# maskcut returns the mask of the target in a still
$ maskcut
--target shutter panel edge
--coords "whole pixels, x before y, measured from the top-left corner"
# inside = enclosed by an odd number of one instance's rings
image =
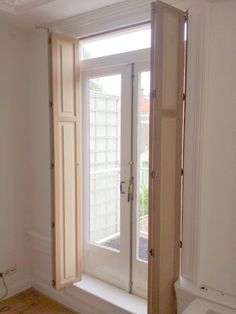
[[[81,185],[80,126],[79,84],[79,47],[78,40],[66,36],[55,34],[51,34],[51,90],[52,94],[51,123],[52,153],[53,167],[52,171],[53,193],[53,200],[52,219],[54,228],[52,228],[53,240],[53,284],[57,290],[81,280]]]
[[[183,106],[184,68],[184,34],[185,12],[170,6],[160,1],[156,1],[152,6],[152,41],[151,64],[151,92],[152,96],[150,116],[150,170],[156,174],[154,179],[150,174],[149,209],[149,253],[148,298],[148,313],[151,314],[155,313],[168,314],[174,313],[175,308],[174,287],[174,281],[178,278],[179,274],[180,246],[179,248],[180,232],[181,200],[181,174]],[[177,49],[178,56],[174,64],[170,49],[171,45],[177,45],[172,47]],[[178,36],[175,34],[173,26],[177,17],[178,21]],[[174,203],[174,205],[170,203],[167,196],[167,185],[170,190],[170,197]],[[167,155],[175,154],[175,162]],[[176,97],[176,102],[170,101]],[[176,85],[176,90],[172,87]],[[167,163],[169,157],[169,167]]]

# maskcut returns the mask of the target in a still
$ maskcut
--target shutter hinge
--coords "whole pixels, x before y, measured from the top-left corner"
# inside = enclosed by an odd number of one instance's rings
[[[153,3],[152,1],[151,10],[155,15],[156,11],[156,3],[154,2]]]
[[[50,45],[52,41],[51,38],[51,36],[49,36],[48,39],[48,44]]]
[[[185,175],[184,174],[184,170],[185,169],[181,168],[181,176]]]
[[[188,21],[188,16],[187,12],[185,12],[184,17],[185,21]]]
[[[56,284],[55,280],[52,280],[52,285],[55,289]]]
[[[132,290],[133,282],[131,281],[129,281],[129,286],[130,290]]]
[[[49,107],[52,108],[53,106],[53,102],[51,100],[49,103]]]
[[[155,171],[153,169],[150,173],[152,179],[155,179]]]
[[[180,243],[180,248],[182,248],[183,244],[181,240]]]
[[[149,254],[152,258],[154,255],[154,249],[152,247],[149,251]]]
[[[54,168],[54,163],[51,163],[51,170],[55,169]]]
[[[151,93],[151,95],[153,99],[156,98],[156,89],[153,89]]]
[[[183,101],[186,101],[186,95],[187,94],[183,93]]]
[[[55,227],[55,223],[53,221],[51,224],[51,228],[54,229]]]

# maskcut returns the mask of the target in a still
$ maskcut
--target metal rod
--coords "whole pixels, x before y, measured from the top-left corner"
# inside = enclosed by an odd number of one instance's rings
[[[35,25],[35,29],[38,30],[46,30],[49,34],[50,30],[48,27],[47,27],[39,25]]]
[[[129,293],[132,294],[133,282],[133,197],[131,197],[130,204],[130,270],[129,289]],[[133,161],[133,131],[134,125],[133,121],[134,117],[134,63],[132,63],[131,66],[131,161]],[[133,162],[130,162],[130,181],[133,181]]]
[[[187,83],[188,55],[188,35],[189,31],[188,24],[188,11],[187,11],[185,16],[186,20],[185,21],[185,25],[186,37],[185,46],[184,71],[184,83],[183,92],[185,96],[183,100],[183,115],[182,136],[182,166],[181,164],[182,169],[182,173],[181,192],[181,212],[180,233],[180,244],[181,242],[180,248],[182,248],[183,242],[183,220],[184,210],[183,206],[184,188],[184,175],[183,177],[184,171],[185,150],[185,138],[186,118],[186,99]],[[181,263],[182,257],[182,251],[180,254],[180,275],[182,271]]]

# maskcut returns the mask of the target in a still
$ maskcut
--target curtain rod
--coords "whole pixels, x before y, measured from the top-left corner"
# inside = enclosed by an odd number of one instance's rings
[[[51,30],[47,27],[39,25],[35,25],[35,29],[38,30],[42,30],[40,29],[45,30],[49,33],[50,31]]]

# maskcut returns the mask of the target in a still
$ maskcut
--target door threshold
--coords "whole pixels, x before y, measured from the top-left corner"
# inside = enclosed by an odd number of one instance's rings
[[[84,274],[83,273],[81,281],[74,284],[74,288],[75,287],[86,292],[95,296],[126,311],[131,313],[142,314],[147,314],[147,300],[137,296],[131,294],[121,289],[107,283],[94,277]]]

